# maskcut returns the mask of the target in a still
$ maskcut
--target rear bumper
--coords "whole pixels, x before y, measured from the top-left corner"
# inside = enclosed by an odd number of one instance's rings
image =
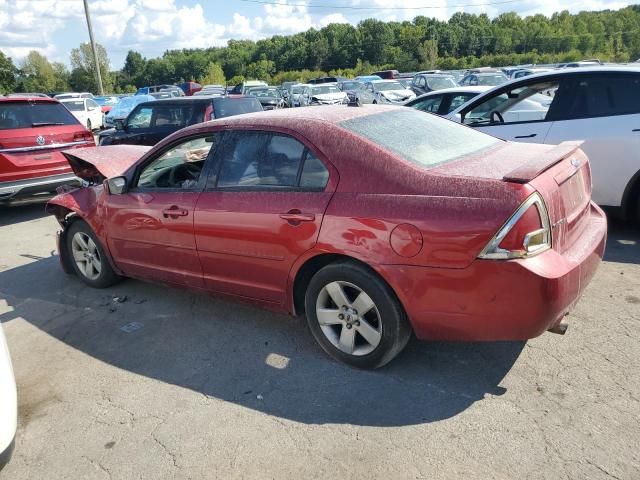
[[[57,175],[20,180],[0,183],[0,203],[7,202],[39,194],[48,193],[54,193],[59,186],[66,185],[80,186],[82,181],[73,174],[62,174]]]
[[[400,266],[383,267],[383,273],[391,283],[403,304],[418,338],[423,339],[479,341],[508,340],[523,340],[535,337],[559,324],[562,318],[571,310],[594,275],[604,253],[607,229],[606,219],[602,210],[592,203],[588,225],[583,234],[569,250],[561,254],[552,249],[531,258],[505,261],[489,260],[476,260],[466,269],[452,269]]]

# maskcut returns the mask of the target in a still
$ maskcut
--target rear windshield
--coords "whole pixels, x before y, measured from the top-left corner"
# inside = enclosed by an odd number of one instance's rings
[[[63,105],[67,108],[72,111],[84,111],[84,101],[82,100],[78,100],[76,101],[67,101],[63,102]]]
[[[75,125],[79,123],[72,114],[62,105],[58,103],[22,102],[9,102],[0,104],[0,130],[14,129],[53,125]]]
[[[246,98],[215,98],[212,100],[214,108],[214,112],[215,118],[221,118],[259,111],[262,111],[263,109],[259,101],[254,97],[250,97]]]
[[[373,142],[382,148],[400,156],[410,162],[425,168],[429,168],[448,162],[457,158],[475,153],[501,143],[498,139],[480,132],[445,119],[409,108],[360,117],[341,122],[342,127]]]

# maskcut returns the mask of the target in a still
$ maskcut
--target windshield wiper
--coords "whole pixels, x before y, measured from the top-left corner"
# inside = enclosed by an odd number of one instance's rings
[[[34,122],[36,123],[32,123],[32,127],[44,126],[55,125],[65,125],[65,123],[63,122]]]

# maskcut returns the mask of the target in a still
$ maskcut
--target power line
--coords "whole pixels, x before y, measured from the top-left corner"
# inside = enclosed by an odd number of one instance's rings
[[[333,5],[323,5],[296,3],[288,3],[275,0],[236,0],[241,2],[268,5],[300,7],[324,9],[362,10],[416,10],[439,9],[445,9],[466,7],[471,8],[476,7],[493,6],[507,4],[518,3],[526,0],[504,0],[479,4],[477,3],[455,4],[456,5],[435,6],[431,5],[427,6],[405,7],[375,7],[355,6]]]

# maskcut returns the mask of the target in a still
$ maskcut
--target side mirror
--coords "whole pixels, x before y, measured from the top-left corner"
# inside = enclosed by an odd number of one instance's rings
[[[450,119],[456,122],[461,123],[463,122],[463,116],[459,113],[455,113]]]
[[[115,195],[119,195],[125,193],[126,189],[127,183],[126,177],[122,176],[110,178],[105,181],[107,188],[110,194]]]
[[[115,126],[116,130],[121,131],[125,130],[125,120],[121,119],[114,119]]]

